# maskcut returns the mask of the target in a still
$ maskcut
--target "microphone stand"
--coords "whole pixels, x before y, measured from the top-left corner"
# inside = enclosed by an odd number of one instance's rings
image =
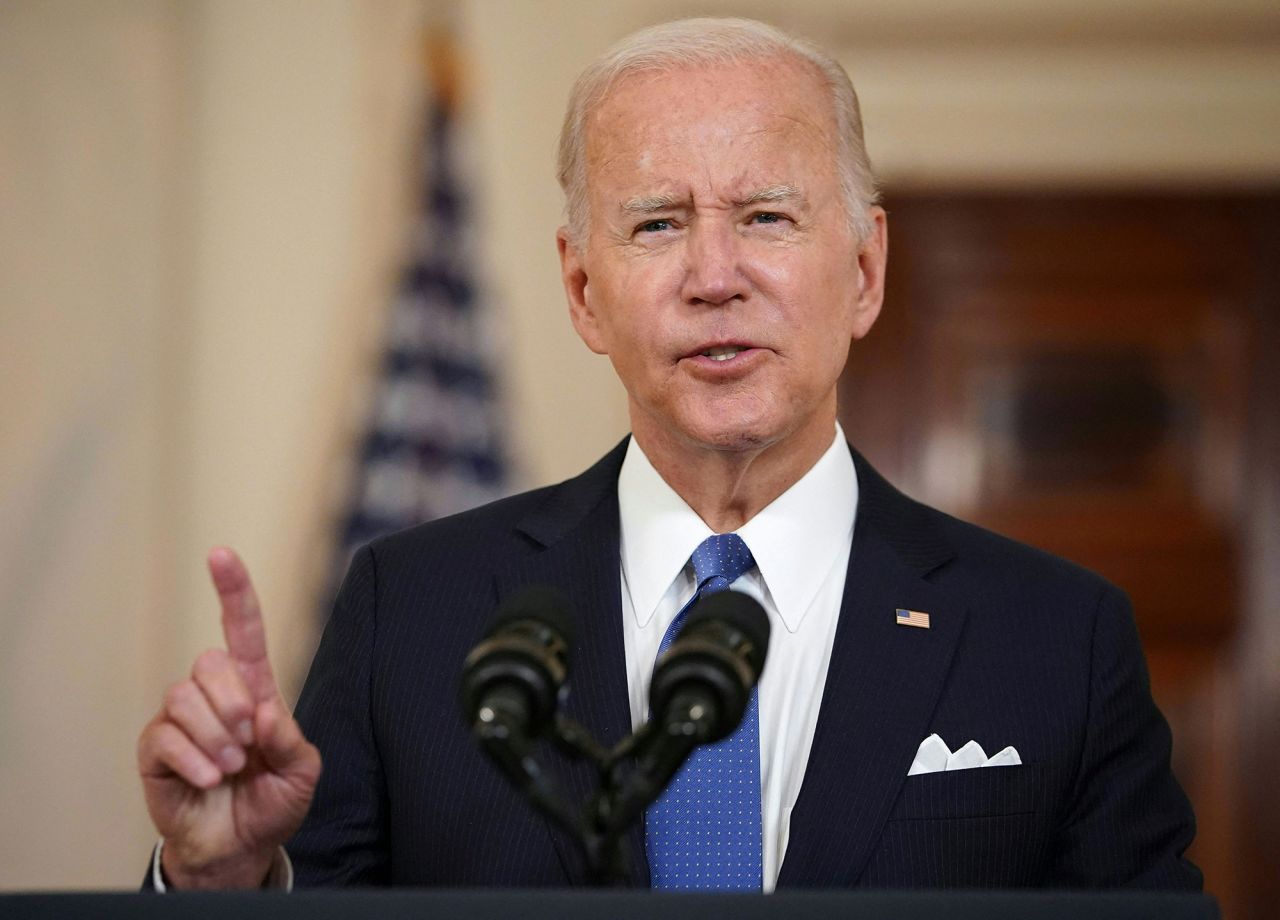
[[[472,728],[484,751],[538,810],[577,841],[584,857],[592,886],[624,886],[629,879],[628,861],[623,836],[626,830],[660,794],[697,745],[706,738],[717,717],[713,707],[702,698],[685,701],[678,698],[664,727],[650,720],[609,750],[600,745],[583,726],[557,713],[549,739],[567,756],[594,764],[600,778],[599,787],[576,811],[535,752],[533,742],[519,726],[528,724],[502,706],[482,707]]]
[[[528,723],[502,706],[487,706],[480,709],[472,729],[482,749],[519,790],[525,794],[536,808],[544,813],[556,824],[579,840],[584,830],[582,817],[573,811],[565,801],[557,783],[533,751],[533,744],[522,728]]]

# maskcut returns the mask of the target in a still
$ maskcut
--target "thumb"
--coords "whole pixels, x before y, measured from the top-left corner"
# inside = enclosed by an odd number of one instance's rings
[[[308,741],[296,721],[278,696],[259,705],[255,714],[255,734],[258,749],[264,762],[271,771],[310,791],[318,780],[322,761],[317,748]]]

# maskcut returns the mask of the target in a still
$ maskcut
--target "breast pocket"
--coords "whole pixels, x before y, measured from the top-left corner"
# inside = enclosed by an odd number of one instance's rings
[[[877,845],[859,883],[873,887],[917,886],[977,888],[1034,886],[1042,877],[1051,834],[1052,809],[1048,808],[1042,784],[1048,772],[1035,763],[1017,766],[980,768],[907,776]]]
[[[913,775],[908,777],[889,817],[889,821],[902,820],[994,817],[1032,813],[1042,800],[1041,787],[1043,773],[1039,764],[1029,763],[1015,766],[985,767]]]

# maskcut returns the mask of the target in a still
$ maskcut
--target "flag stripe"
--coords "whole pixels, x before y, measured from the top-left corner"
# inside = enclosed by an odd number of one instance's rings
[[[899,625],[913,626],[927,629],[930,628],[930,617],[927,613],[899,608],[896,611],[896,618]]]

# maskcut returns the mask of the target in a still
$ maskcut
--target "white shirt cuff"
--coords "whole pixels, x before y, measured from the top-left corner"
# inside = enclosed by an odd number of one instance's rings
[[[269,872],[262,886],[263,890],[281,890],[291,893],[294,883],[294,874],[292,864],[285,849],[279,846]],[[163,837],[158,842],[153,852],[152,869],[152,881],[155,891],[161,893],[167,892],[167,887],[164,881],[161,866],[161,858],[164,842]]]

